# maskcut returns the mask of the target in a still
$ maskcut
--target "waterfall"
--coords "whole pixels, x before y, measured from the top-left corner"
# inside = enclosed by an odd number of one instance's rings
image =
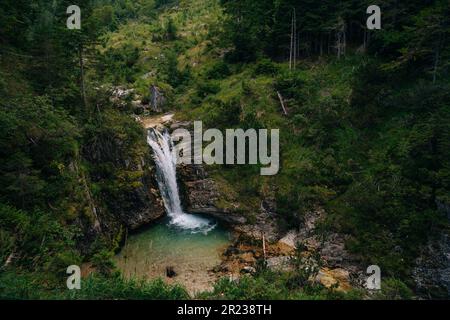
[[[177,157],[174,146],[169,133],[167,130],[161,132],[156,129],[149,129],[147,139],[149,145],[153,151],[153,156],[156,167],[156,178],[164,204],[167,213],[170,219],[170,224],[181,229],[190,231],[192,233],[196,233],[201,232],[206,234],[213,229],[216,225],[213,221],[197,216],[183,212],[180,199],[176,175],[176,169]]]

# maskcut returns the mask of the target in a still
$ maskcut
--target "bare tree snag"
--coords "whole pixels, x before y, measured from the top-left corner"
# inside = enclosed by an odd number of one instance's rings
[[[264,261],[266,261],[266,249],[265,240],[265,236],[263,232],[262,237],[263,253],[264,257]]]
[[[296,65],[297,51],[297,39],[296,18],[296,11],[294,7],[293,10],[291,23],[291,27],[290,46],[290,55],[289,66],[289,70],[295,69]]]
[[[80,45],[79,50],[79,56],[80,72],[81,92],[85,110],[87,110],[87,104],[88,106],[87,99],[85,85],[84,69],[83,54],[83,47],[84,46]]]
[[[288,115],[283,99],[279,91],[277,91],[277,93],[282,109],[285,116],[287,116]]]

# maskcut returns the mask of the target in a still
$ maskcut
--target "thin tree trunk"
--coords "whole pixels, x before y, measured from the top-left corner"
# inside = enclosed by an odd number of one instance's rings
[[[3,269],[9,266],[12,262],[14,260],[15,254],[14,249],[7,258],[5,263],[4,264],[1,269]]]
[[[337,58],[340,59],[341,55],[345,55],[346,43],[346,32],[345,21],[341,19],[340,19],[338,24],[337,27],[336,40]]]
[[[364,28],[363,41],[363,47],[364,51],[366,51],[367,45],[367,32],[366,28]]]
[[[265,240],[265,236],[263,232],[262,239],[263,245],[263,249],[264,261],[266,261],[266,249]]]
[[[294,44],[294,59],[293,66],[294,70],[296,69],[296,65],[297,49],[297,37],[296,20],[296,11],[294,7],[293,12],[293,26]]]
[[[439,45],[436,49],[435,54],[434,64],[433,73],[433,84],[437,83],[436,82],[437,77],[437,73],[439,62],[440,54]]]
[[[293,55],[294,39],[294,25],[293,20],[294,22],[294,17],[292,14],[291,24],[291,28],[290,45],[290,55],[289,70],[292,70]]]
[[[343,53],[345,56],[346,52],[346,32],[345,25],[344,23],[343,32]]]
[[[285,106],[283,99],[279,91],[277,91],[277,94],[282,108],[284,115],[286,115],[287,117],[288,114],[286,109]]]
[[[85,110],[87,110],[88,105],[87,100],[85,85],[84,69],[83,54],[83,49],[82,45],[80,45],[79,50],[79,58],[80,70],[80,74],[81,80],[80,78],[81,86],[81,92]]]
[[[327,37],[327,54],[330,55],[330,34],[328,34]]]
[[[321,32],[320,39],[320,56],[323,56],[323,35]]]

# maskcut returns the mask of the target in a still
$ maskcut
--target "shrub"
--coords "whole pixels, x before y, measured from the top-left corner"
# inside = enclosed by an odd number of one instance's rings
[[[255,65],[253,74],[256,76],[259,75],[273,75],[277,74],[278,70],[278,69],[275,63],[274,63],[269,59],[264,58],[266,59],[259,60]]]
[[[221,79],[225,78],[231,74],[231,72],[227,64],[223,61],[218,61],[220,62],[215,63],[211,68],[206,71],[206,77],[209,79]]]

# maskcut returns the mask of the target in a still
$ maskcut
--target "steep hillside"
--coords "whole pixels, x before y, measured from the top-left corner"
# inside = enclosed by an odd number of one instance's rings
[[[185,168],[179,171],[187,206],[196,199],[189,199],[189,182],[207,177],[212,184],[196,185],[204,190],[213,185],[217,193],[208,205],[219,215],[230,214],[236,218],[232,227],[242,235],[224,260],[232,265],[235,258],[252,262],[241,282],[219,281],[213,292],[200,294],[199,298],[262,299],[308,299],[448,297],[448,227],[450,183],[450,144],[449,9],[445,1],[398,3],[394,1],[382,1],[387,13],[381,30],[368,31],[364,28],[366,1],[354,1],[349,4],[326,1],[319,7],[311,0],[253,1],[199,0],[82,1],[86,30],[72,32],[65,29],[65,1],[35,5],[22,1],[8,1],[0,13],[0,94],[1,191],[0,196],[0,296],[20,298],[187,298],[185,290],[156,280],[149,283],[123,279],[109,259],[130,231],[148,224],[165,214],[154,176],[155,170],[139,119],[174,111],[176,122],[202,121],[204,128],[280,129],[280,171],[274,176],[260,176],[260,165],[205,165],[195,174]],[[87,279],[89,286],[74,294],[65,292],[65,268],[74,263],[98,271]],[[364,288],[367,266],[379,265],[383,276],[383,290],[370,295]],[[270,265],[281,261],[279,256],[291,256],[291,269],[279,270]],[[261,253],[263,233],[268,239],[269,263]],[[343,279],[354,287],[341,290],[335,279]],[[40,290],[31,293],[30,282],[38,282]],[[299,23],[293,27],[293,6]],[[28,36],[19,39],[17,30]],[[289,244],[288,254],[281,243]]]

